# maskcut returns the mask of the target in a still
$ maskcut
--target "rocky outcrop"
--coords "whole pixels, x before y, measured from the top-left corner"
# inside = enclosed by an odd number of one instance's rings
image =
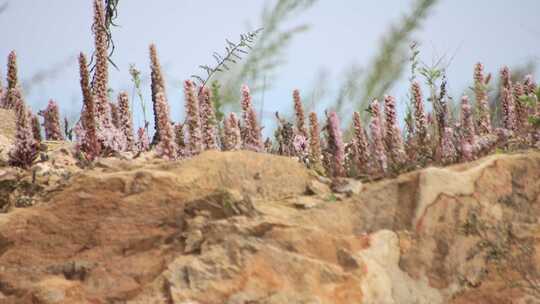
[[[7,164],[8,157],[8,153],[11,148],[12,143],[15,137],[15,116],[13,110],[0,109],[0,167],[3,164]]]
[[[238,152],[207,152],[184,162],[165,162],[153,159],[100,159],[92,170],[76,171],[60,185],[41,192],[32,208],[11,208],[9,213],[0,214],[0,303],[290,303],[508,303],[524,303],[535,295],[529,290],[508,285],[506,281],[525,283],[513,258],[521,252],[512,240],[540,249],[540,153],[532,152],[510,155],[495,155],[471,163],[445,168],[430,168],[374,183],[362,185],[355,181],[345,181],[344,191],[332,192],[327,182],[291,158],[242,151]],[[540,254],[519,259],[531,272],[540,262]]]

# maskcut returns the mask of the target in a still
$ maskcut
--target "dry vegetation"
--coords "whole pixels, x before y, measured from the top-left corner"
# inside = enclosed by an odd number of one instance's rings
[[[127,151],[139,153],[152,149],[161,157],[172,160],[188,158],[208,149],[227,150],[243,149],[295,157],[320,173],[333,177],[379,178],[431,165],[444,165],[471,160],[496,151],[540,146],[540,138],[538,89],[531,75],[513,83],[509,67],[502,67],[500,74],[500,99],[498,104],[489,105],[487,90],[491,75],[484,75],[484,67],[480,62],[473,68],[475,101],[471,102],[466,95],[460,98],[459,116],[452,115],[446,90],[445,77],[437,87],[435,82],[445,71],[423,67],[418,71],[427,78],[430,90],[427,100],[433,104],[433,111],[427,113],[422,87],[415,74],[417,52],[413,46],[410,111],[405,121],[406,131],[402,132],[397,117],[396,98],[385,94],[383,103],[372,99],[367,110],[369,114],[367,129],[363,126],[362,113],[353,112],[353,136],[347,141],[342,134],[342,125],[336,112],[325,113],[325,124],[321,127],[316,113],[309,113],[309,127],[306,121],[300,93],[296,89],[292,94],[296,122],[289,122],[276,114],[278,125],[274,140],[263,138],[258,115],[253,106],[250,90],[245,84],[241,90],[241,112],[239,120],[234,113],[224,116],[215,109],[220,92],[219,87],[210,89],[207,85],[212,76],[240,59],[239,53],[247,53],[260,31],[242,35],[240,43],[229,42],[224,56],[216,54],[217,67],[205,67],[208,76],[197,83],[186,79],[184,86],[186,110],[186,121],[172,123],[164,79],[155,45],[150,46],[152,100],[155,130],[151,141],[147,124],[134,132],[127,93],[120,92],[117,104],[109,96],[108,73],[112,43],[109,29],[111,25],[110,8],[101,1],[95,0],[93,30],[95,43],[94,66],[89,70],[85,55],[81,53],[79,60],[83,104],[80,118],[74,128],[76,146],[82,165],[100,157],[112,156]],[[45,140],[63,140],[58,105],[51,99],[46,109],[40,112],[44,123],[26,107],[17,71],[17,57],[14,50],[8,56],[7,87],[2,87],[1,107],[15,110],[17,117],[16,141],[10,154],[10,165],[29,168],[37,157],[41,138],[40,126],[45,128]],[[502,108],[500,121],[489,116],[493,106]]]

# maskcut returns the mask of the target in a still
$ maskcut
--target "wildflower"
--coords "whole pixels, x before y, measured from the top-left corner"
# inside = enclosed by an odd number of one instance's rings
[[[372,150],[375,157],[376,162],[379,172],[384,174],[387,170],[387,157],[385,153],[381,124],[381,118],[380,114],[379,103],[377,100],[373,100],[370,106],[371,116],[370,127],[372,142]]]
[[[360,173],[368,173],[369,169],[369,145],[365,130],[362,125],[361,120],[360,114],[354,111],[353,116],[354,145],[356,154],[356,164],[357,168]]]
[[[307,138],[307,131],[305,127],[305,123],[304,112],[300,96],[299,90],[294,90],[293,93],[294,107],[296,119],[296,129],[297,133],[305,138]]]
[[[476,143],[476,137],[474,127],[472,109],[467,96],[463,96],[461,100],[461,123],[462,127],[461,142],[461,151],[462,157],[464,161],[469,161],[474,159],[475,155],[473,154]]]
[[[415,160],[417,157],[417,151],[415,143],[415,138],[414,121],[411,108],[410,106],[407,106],[406,111],[405,120],[404,118],[405,124],[405,148],[407,156],[409,160]]]
[[[424,108],[423,100],[420,85],[416,80],[412,85],[411,89],[413,98],[414,117],[415,127],[415,138],[418,150],[422,159],[430,157],[429,146],[429,135],[427,129],[427,120]]]
[[[394,164],[400,164],[404,163],[405,159],[405,153],[403,144],[403,140],[401,136],[401,132],[397,121],[396,106],[396,102],[394,97],[387,95],[384,101],[384,107],[386,122],[386,133],[384,139],[387,149],[392,160]]]
[[[332,112],[328,115],[327,122],[328,145],[327,149],[331,156],[331,165],[332,173],[333,177],[341,177],[345,175],[344,167],[345,157],[344,150],[344,146],[341,132],[339,119],[336,112]]]
[[[241,137],[240,131],[239,122],[235,114],[236,113],[230,113],[228,117],[224,120],[224,149],[229,151],[236,150],[240,150],[242,142]]]
[[[512,131],[516,131],[515,103],[514,98],[513,89],[511,80],[510,71],[508,67],[504,67],[501,71],[501,103],[503,118],[503,127],[507,129]]]
[[[525,92],[527,95],[531,94],[535,94],[537,89],[537,86],[532,75],[531,76],[530,74],[525,76],[523,84],[524,86]]]
[[[150,145],[149,138],[146,132],[145,128],[141,127],[137,129],[137,136],[136,149],[140,152],[144,152],[149,150],[150,149]]]
[[[7,80],[7,86],[5,98],[3,103],[3,107],[7,109],[15,109],[18,98],[16,95],[19,94],[20,97],[20,91],[14,92],[11,95],[12,90],[18,88],[20,90],[18,81],[17,70],[17,57],[15,51],[11,51],[8,57],[8,64],[7,69],[8,67]]]
[[[61,131],[59,109],[57,104],[54,100],[50,100],[45,110],[39,112],[38,114],[42,116],[44,120],[45,136],[46,140],[54,140],[59,141],[64,140],[64,138]]]
[[[310,167],[322,174],[324,171],[321,161],[322,154],[321,153],[320,134],[320,130],[316,113],[312,111],[309,115],[310,125],[309,150],[309,161]]]
[[[185,135],[184,124],[180,123],[176,123],[174,127],[175,136],[177,149],[177,153],[179,158],[184,158],[189,156],[189,154],[185,138],[186,137]]]
[[[293,146],[295,151],[295,155],[299,158],[299,160],[303,162],[307,162],[309,153],[308,152],[308,143],[307,138],[301,135],[295,135],[293,141]]]
[[[18,79],[17,57],[15,51],[11,51],[8,56],[8,62],[7,69],[8,67],[7,78],[7,89],[9,90],[17,88],[19,84]]]
[[[112,125],[116,128],[119,128],[119,120],[118,105],[113,102],[109,102],[109,104],[111,115],[111,121]]]
[[[158,127],[160,132],[158,145],[157,143],[156,147],[156,151],[159,156],[166,159],[173,160],[177,158],[177,153],[175,141],[175,136],[174,131],[172,125],[170,121],[169,106],[163,93],[164,92],[159,92],[156,96],[156,107],[158,122]]]
[[[0,108],[5,108],[6,101],[7,91],[4,87],[2,82],[2,78],[0,76]]]
[[[441,148],[440,146],[441,154],[441,162],[446,165],[455,162],[457,155],[456,150],[453,139],[454,137],[454,130],[450,127],[445,127],[441,136]]]
[[[293,124],[289,122],[284,119],[280,118],[279,114],[276,111],[276,117],[278,121],[278,127],[274,134],[276,139],[277,144],[278,146],[277,151],[279,155],[292,156],[297,155],[294,146],[294,140],[295,134]]]
[[[273,145],[271,139],[268,137],[267,137],[264,143],[264,151],[267,153],[273,153]]]
[[[486,154],[495,147],[498,141],[498,137],[496,135],[492,134],[488,134],[488,135],[479,136],[476,141],[476,145],[474,147],[474,153],[477,155],[484,155]]]
[[[536,107],[534,106],[529,107],[529,117],[534,116],[540,117],[540,102],[538,101],[537,94],[537,86],[532,75],[526,75],[523,83],[524,85],[525,94],[530,98],[535,101]],[[538,136],[540,136],[540,133],[538,133]]]
[[[81,120],[75,130],[78,138],[79,147],[89,160],[95,159],[101,152],[101,146],[98,141],[97,132],[97,120],[95,114],[96,113],[95,106],[95,99],[91,92],[89,80],[89,73],[87,67],[87,60],[82,52],[79,57],[80,81],[83,98],[83,108],[81,112]]]
[[[161,68],[158,57],[156,47],[154,44],[151,44],[149,48],[150,52],[151,66],[151,89],[152,101],[154,116],[155,130],[154,137],[152,141],[155,145],[159,140],[159,128],[157,111],[156,106],[157,103],[156,96],[159,92],[162,92],[166,98],[165,82],[162,73]]]
[[[121,131],[126,139],[127,146],[127,150],[132,150],[134,146],[133,123],[131,112],[129,106],[129,98],[127,92],[121,92],[118,96],[118,126]]]
[[[108,128],[111,123],[111,113],[108,98],[108,60],[107,33],[105,23],[105,12],[102,0],[94,0],[94,19],[92,27],[94,35],[95,50],[95,73],[92,82],[92,93],[95,97],[95,108],[98,121],[102,128],[104,129]]]
[[[244,126],[242,136],[244,148],[252,151],[259,152],[263,150],[263,145],[261,132],[261,128],[258,122],[256,113],[252,105],[250,91],[246,84],[242,88],[242,110]]]
[[[260,127],[258,122],[256,113],[254,108],[251,108],[248,113],[248,122],[249,130],[246,142],[245,143],[245,148],[257,152],[262,152],[264,145],[262,141],[261,127]]]
[[[474,76],[475,83],[474,85],[474,89],[476,101],[478,117],[477,125],[479,134],[483,134],[483,135],[491,133],[491,128],[490,113],[486,88],[487,84],[483,71],[484,67],[480,62],[475,65]]]
[[[39,143],[42,141],[41,129],[41,125],[39,121],[39,119],[37,115],[32,115],[31,111],[30,113],[29,111],[29,115],[31,118],[32,130],[33,136],[36,142]]]
[[[441,137],[444,132],[444,128],[448,126],[448,114],[447,91],[447,79],[444,73],[440,86],[439,93],[439,97],[433,96],[437,99],[433,103],[433,109],[435,113],[436,125],[437,129],[435,133],[439,135],[439,139],[438,143],[440,148],[441,143],[442,139]]]
[[[185,105],[186,109],[186,121],[188,129],[189,138],[188,143],[189,148],[189,152],[191,155],[195,155],[201,152],[203,145],[202,146],[201,130],[199,106],[195,93],[195,88],[194,83],[190,80],[186,80],[184,83]]]
[[[9,153],[9,164],[15,166],[27,169],[31,166],[38,153],[38,144],[34,138],[30,118],[24,101],[22,98],[18,87],[15,87],[8,92],[12,99],[11,100],[15,103],[16,125],[15,141],[13,146]]]
[[[102,145],[102,152],[106,155],[110,155],[121,152],[126,150],[127,142],[125,137],[121,130],[120,130],[115,127],[109,122],[108,124],[102,123],[98,124],[97,133],[98,138],[98,142]]]
[[[203,147],[205,150],[214,149],[218,149],[217,141],[216,114],[215,116],[214,106],[211,99],[211,91],[206,87],[204,87],[200,90],[199,99],[200,119],[202,127],[203,139]]]

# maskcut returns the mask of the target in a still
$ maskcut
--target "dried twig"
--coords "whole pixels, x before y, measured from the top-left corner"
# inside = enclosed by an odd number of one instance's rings
[[[222,72],[225,70],[230,70],[228,64],[232,63],[236,64],[238,60],[242,59],[241,55],[247,55],[252,48],[252,45],[257,35],[264,29],[262,28],[257,29],[257,30],[240,35],[240,41],[237,43],[231,42],[230,40],[226,39],[227,46],[225,48],[227,54],[222,55],[215,51],[212,56],[213,56],[216,62],[216,66],[202,65],[198,66],[206,72],[206,76],[192,75],[191,77],[197,81],[201,90],[206,85],[213,75],[218,72]]]

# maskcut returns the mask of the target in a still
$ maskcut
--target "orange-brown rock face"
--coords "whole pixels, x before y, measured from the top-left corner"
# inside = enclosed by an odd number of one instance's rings
[[[11,148],[11,144],[15,137],[15,116],[13,111],[11,110],[0,109],[0,167],[3,163],[7,163],[8,157],[8,153]]]
[[[540,265],[540,254],[514,259],[522,252],[519,244],[540,247],[540,152],[491,156],[472,163],[442,169],[431,168],[362,186],[351,180],[348,193],[332,193],[326,183],[293,159],[249,152],[207,152],[190,160],[171,163],[153,160],[102,159],[90,170],[76,170],[61,183],[42,192],[32,208],[10,208],[8,213],[0,214],[0,303],[230,303],[397,303],[524,303],[536,295],[524,286],[510,288],[504,279],[525,284],[515,261],[523,262],[532,273],[535,262]]]

